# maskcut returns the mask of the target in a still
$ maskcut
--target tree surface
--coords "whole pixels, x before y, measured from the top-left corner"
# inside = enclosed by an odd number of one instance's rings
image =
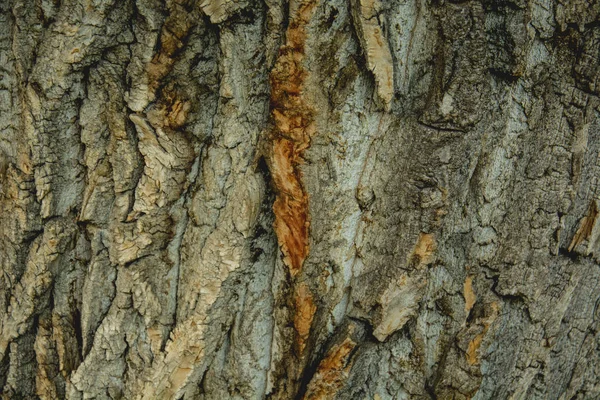
[[[1,0],[0,5],[0,394],[1,399],[557,399],[600,399],[600,2],[591,0]]]

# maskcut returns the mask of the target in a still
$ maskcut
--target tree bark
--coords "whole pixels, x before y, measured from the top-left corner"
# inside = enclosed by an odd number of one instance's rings
[[[599,0],[289,0],[5,0],[0,3],[0,394],[1,399],[595,399],[600,398],[600,5]]]

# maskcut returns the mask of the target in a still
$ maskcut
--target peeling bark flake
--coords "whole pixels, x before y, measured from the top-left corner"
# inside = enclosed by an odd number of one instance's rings
[[[381,2],[378,0],[354,0],[352,4],[352,11],[354,22],[367,62],[367,66],[374,76],[377,96],[387,112],[391,109],[391,103],[394,95],[393,62],[389,46],[382,27],[379,22],[378,15],[381,11]]]

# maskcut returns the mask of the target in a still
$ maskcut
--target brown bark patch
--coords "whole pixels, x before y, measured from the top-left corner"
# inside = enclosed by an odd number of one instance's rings
[[[488,331],[490,326],[494,322],[498,315],[499,310],[499,306],[495,301],[490,304],[491,311],[489,316],[483,320],[483,328],[482,332],[478,334],[469,342],[466,354],[466,359],[469,365],[478,365],[480,361],[480,354],[479,350],[484,338]]]
[[[308,238],[309,232],[308,194],[303,186],[301,166],[304,162],[303,153],[309,146],[311,137],[315,131],[313,108],[302,91],[307,74],[302,63],[304,58],[306,35],[306,28],[317,2],[312,0],[290,4],[290,9],[297,10],[291,17],[291,21],[286,33],[286,43],[280,48],[278,57],[270,76],[271,88],[271,121],[273,127],[269,134],[268,160],[277,195],[273,208],[275,216],[274,228],[284,257],[284,261],[293,277],[300,271],[309,250]]]
[[[481,345],[484,335],[484,333],[479,333],[474,339],[469,342],[468,349],[466,355],[467,361],[470,365],[474,365],[479,363],[479,356],[478,351]]]
[[[180,4],[172,3],[172,8],[162,27],[159,39],[159,50],[154,56],[146,68],[148,79],[150,93],[154,93],[161,84],[162,80],[171,70],[175,62],[177,52],[183,48],[188,35],[194,25],[190,13]]]
[[[296,286],[294,301],[295,310],[294,317],[294,327],[298,335],[297,343],[298,345],[299,353],[302,354],[306,345],[306,341],[308,338],[316,309],[313,298],[309,288],[304,282]]]
[[[416,244],[410,259],[420,266],[429,265],[433,260],[433,255],[437,247],[434,235],[429,233],[420,233]]]
[[[472,276],[467,276],[464,283],[463,288],[463,296],[465,300],[465,312],[468,316],[468,314],[472,308],[476,301],[476,295],[473,289],[472,280],[473,282]]]
[[[306,395],[304,397],[305,400],[314,400],[331,399],[340,389],[348,377],[348,373],[351,367],[350,357],[351,353],[357,344],[350,338],[346,338],[342,343],[331,348],[324,359],[320,363],[314,377],[309,384]]]
[[[181,128],[186,122],[188,113],[191,107],[191,105],[189,101],[182,100],[176,90],[166,87],[162,94],[162,97],[159,102],[148,111],[147,116],[153,127],[169,128],[175,130]]]
[[[587,240],[590,236],[597,219],[598,215],[598,209],[595,201],[592,201],[589,208],[588,212],[586,216],[582,218],[580,225],[571,242],[568,249],[569,252],[576,248],[580,244],[585,240]]]

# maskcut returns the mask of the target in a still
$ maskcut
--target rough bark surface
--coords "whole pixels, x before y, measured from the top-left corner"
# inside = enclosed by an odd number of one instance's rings
[[[600,2],[589,0],[1,0],[0,11],[0,397],[4,399],[565,399],[600,399]]]

